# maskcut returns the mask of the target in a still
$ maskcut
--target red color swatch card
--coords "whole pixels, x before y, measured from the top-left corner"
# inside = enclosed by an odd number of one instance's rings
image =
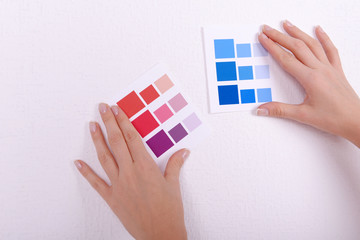
[[[145,146],[162,171],[163,171],[170,156],[178,150],[182,148],[187,148],[191,150],[195,145],[208,136],[209,130],[207,126],[185,96],[179,89],[173,78],[162,64],[158,64],[139,78],[132,84],[118,95],[115,101],[120,108],[124,111],[140,135],[143,141]]]

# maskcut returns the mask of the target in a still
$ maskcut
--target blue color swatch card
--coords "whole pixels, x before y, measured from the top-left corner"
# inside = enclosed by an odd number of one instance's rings
[[[274,100],[274,74],[272,70],[274,64],[274,60],[258,41],[257,36],[260,26],[244,25],[246,26],[216,26],[203,28],[205,53],[208,84],[210,113],[237,111],[250,111],[256,109],[260,104]]]

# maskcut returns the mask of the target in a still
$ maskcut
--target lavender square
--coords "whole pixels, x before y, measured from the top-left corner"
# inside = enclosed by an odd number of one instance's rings
[[[256,79],[268,79],[270,78],[270,74],[269,65],[256,65],[255,68],[255,73]]]
[[[187,129],[191,132],[197,128],[197,127],[201,125],[201,121],[200,120],[195,113],[192,113],[192,114],[188,116],[188,117],[183,120],[183,122]]]

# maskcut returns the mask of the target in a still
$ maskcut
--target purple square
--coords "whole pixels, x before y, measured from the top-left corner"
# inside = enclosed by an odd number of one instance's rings
[[[161,130],[151,138],[148,140],[146,142],[149,147],[157,157],[161,156],[164,153],[171,148],[174,144],[164,131],[165,130]]]
[[[187,105],[187,103],[183,96],[179,93],[178,94],[168,101],[170,105],[176,113],[177,112],[178,112]]]
[[[173,128],[169,131],[169,133],[175,142],[177,143],[187,135],[187,133],[183,126],[180,123],[178,124]]]
[[[197,128],[197,127],[201,125],[201,121],[200,120],[195,113],[192,113],[192,114],[188,116],[188,117],[183,120],[183,122],[188,130],[191,132]]]

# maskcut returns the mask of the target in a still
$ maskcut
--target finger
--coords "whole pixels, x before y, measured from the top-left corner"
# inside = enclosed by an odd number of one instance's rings
[[[320,62],[319,61],[314,55],[311,51],[302,40],[294,38],[290,36],[284,34],[266,25],[264,25],[262,30],[264,34],[265,34],[271,39],[275,42],[289,50],[294,54],[296,58],[304,64],[309,67],[314,68],[318,67]]]
[[[301,106],[302,105],[296,105],[288,104],[277,102],[269,102],[258,107],[256,114],[259,116],[266,116],[289,119],[301,122],[304,122],[305,116],[304,112]]]
[[[82,175],[90,184],[101,196],[106,202],[108,200],[111,193],[110,186],[93,171],[87,164],[80,160],[78,160],[74,162],[74,163],[79,171]]]
[[[112,152],[115,158],[117,165],[122,169],[129,167],[131,162],[131,157],[124,138],[114,115],[117,113],[118,109],[113,107],[111,110],[107,104],[101,103],[99,106],[99,111],[102,119],[106,128],[108,141]]]
[[[330,63],[337,69],[341,71],[342,71],[342,69],[340,57],[337,49],[329,37],[323,30],[319,25],[315,30],[316,35],[320,42],[325,52]]]
[[[101,129],[98,124],[94,122],[90,122],[89,126],[94,145],[95,145],[96,150],[98,158],[102,166],[105,171],[111,182],[117,178],[118,174],[118,167],[106,143],[103,135]]]
[[[118,113],[115,117],[121,130],[127,145],[129,151],[133,161],[141,161],[145,159],[152,159],[150,155],[147,151],[138,132],[129,120],[127,116],[121,109],[122,108],[117,107],[118,111]]]
[[[292,24],[287,20],[286,19],[283,23],[283,27],[288,34],[293,37],[302,40],[312,52],[321,62],[329,64],[329,61],[324,50],[319,41],[310,36]]]
[[[311,69],[306,66],[297,59],[290,53],[281,48],[281,47],[270,39],[264,34],[260,33],[258,38],[260,42],[263,46],[274,58],[280,65],[283,69],[294,77],[305,87],[306,85],[307,80],[308,79],[304,78],[305,73],[308,73]]]
[[[179,177],[181,168],[188,157],[190,153],[191,152],[187,149],[182,149],[178,151],[171,156],[167,164],[164,174],[165,179],[169,182],[178,184],[179,182]]]

